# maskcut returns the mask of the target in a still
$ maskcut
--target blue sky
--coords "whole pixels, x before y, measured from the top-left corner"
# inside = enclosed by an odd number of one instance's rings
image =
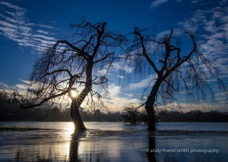
[[[202,40],[202,49],[210,60],[213,60],[214,64],[218,66],[226,85],[228,76],[227,70],[228,42],[228,4],[227,0],[128,0],[64,0],[41,0],[37,1],[25,0],[10,0],[6,1],[0,0],[0,86],[22,88],[24,83],[29,79],[29,75],[32,70],[32,67],[35,61],[46,47],[52,45],[57,39],[67,39],[73,31],[69,28],[69,24],[78,23],[82,19],[95,23],[101,21],[106,21],[111,30],[122,33],[130,33],[136,25],[141,28],[154,28],[156,34],[161,34],[173,27],[177,31],[181,29],[187,29],[196,32],[202,32],[201,38]],[[118,79],[125,77],[113,72],[110,76],[110,91],[112,92],[109,97],[112,98],[112,106],[116,103],[120,103],[116,109],[128,105],[134,105],[140,103],[140,97],[148,77],[132,79],[129,84],[119,84]],[[199,104],[193,103],[181,103],[181,107],[201,109],[202,107],[215,110],[227,111],[227,102],[222,93],[217,92],[218,102],[213,105],[210,103],[203,103]],[[176,107],[176,102],[165,107]],[[116,69],[118,69],[120,65],[116,65]]]

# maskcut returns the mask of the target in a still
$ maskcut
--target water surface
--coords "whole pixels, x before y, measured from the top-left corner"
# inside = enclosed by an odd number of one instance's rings
[[[73,134],[73,124],[70,122],[1,122],[0,127],[6,127],[41,128],[40,130],[24,131],[10,131],[0,132],[0,161],[3,162],[39,162],[43,161],[48,162],[60,162],[93,161],[102,161],[106,162],[110,161],[131,162],[136,162],[140,161],[144,162],[153,161],[161,162],[170,161],[184,162],[197,161],[202,161],[209,162],[222,161],[226,162],[228,158],[228,143],[227,139],[228,131],[228,123],[158,123],[157,126],[158,131],[154,133],[147,133],[145,125],[141,125],[133,126],[117,122],[86,122],[85,125],[89,130],[83,133],[77,134]]]

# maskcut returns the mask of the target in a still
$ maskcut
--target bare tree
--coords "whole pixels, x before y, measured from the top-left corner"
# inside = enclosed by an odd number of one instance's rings
[[[136,27],[134,30],[134,43],[130,46],[129,51],[127,54],[127,61],[128,65],[135,67],[136,71],[146,73],[147,76],[151,75],[155,76],[149,81],[145,91],[149,89],[149,94],[147,99],[144,105],[148,116],[148,130],[153,131],[155,130],[155,108],[159,103],[160,100],[164,101],[165,103],[173,101],[177,99],[175,93],[185,90],[187,95],[193,97],[197,94],[197,98],[206,98],[209,91],[213,97],[213,89],[207,84],[207,80],[214,78],[221,83],[218,75],[217,70],[210,61],[205,58],[205,56],[197,49],[199,48],[195,37],[193,33],[187,33],[188,37],[185,37],[185,42],[188,38],[189,47],[182,51],[180,43],[175,37],[173,29],[162,38],[157,37],[145,34],[145,30],[140,30]]]
[[[119,48],[125,40],[125,37],[119,34],[116,34],[106,29],[106,22],[93,24],[87,22],[83,22],[76,25],[71,26],[77,30],[71,41],[65,40],[59,40],[35,63],[31,78],[30,86],[28,90],[27,96],[22,96],[18,93],[14,91],[14,97],[18,102],[22,108],[26,109],[42,105],[48,102],[50,103],[65,102],[67,94],[70,94],[71,100],[71,117],[75,126],[75,130],[85,130],[86,128],[79,112],[79,108],[87,96],[90,106],[95,103],[95,99],[99,100],[101,97],[100,91],[106,87],[104,86],[108,81],[107,76],[115,56],[114,52],[118,46]],[[75,90],[79,91],[77,96]],[[96,87],[100,85],[100,88]]]

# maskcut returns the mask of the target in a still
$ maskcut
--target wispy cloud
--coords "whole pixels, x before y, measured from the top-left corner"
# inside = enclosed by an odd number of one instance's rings
[[[133,107],[139,106],[141,102],[138,98],[135,98],[132,94],[131,96],[128,94],[124,94],[124,92],[122,90],[121,86],[115,84],[111,84],[109,87],[109,95],[104,97],[104,100],[106,104],[110,109],[108,110],[115,111],[123,111],[123,110],[126,106]]]
[[[103,100],[110,111],[123,111],[124,108],[128,106],[129,107],[137,107],[143,102],[134,95],[130,93],[123,92],[121,86],[115,84],[111,84],[108,89],[109,93],[108,95],[103,95]],[[179,103],[173,102],[175,103],[169,103],[165,105],[158,106],[158,110],[185,111],[197,110],[206,111],[218,110],[219,111],[227,111],[227,101],[224,97],[226,92],[222,92],[224,93],[217,93],[215,94],[219,104],[198,103]],[[30,93],[34,90],[30,87],[31,81],[23,80],[22,79],[20,83],[10,86],[2,82],[0,82],[0,91],[4,91],[12,94],[13,90],[17,90],[17,92],[21,95],[25,95],[29,93],[31,97],[34,94]],[[67,104],[70,100],[68,96],[64,96],[64,100],[61,100],[63,104]],[[143,81],[138,83],[138,85],[143,85],[142,83],[147,81]],[[60,101],[59,99],[55,101],[58,105]],[[86,107],[86,103],[83,103],[83,107]],[[137,88],[134,86],[132,86],[132,88]]]
[[[154,84],[154,82],[156,79],[157,78],[156,75],[149,75],[148,77],[144,79],[139,82],[135,83],[132,83],[128,85],[129,90],[141,89],[145,89],[148,85],[150,85]]]
[[[131,66],[127,63],[126,62],[123,57],[120,61],[114,62],[112,63],[111,68],[109,72],[110,75],[111,72],[115,72],[122,71],[126,73],[132,73],[134,69],[132,68],[134,67],[129,67]],[[110,67],[110,65],[108,64],[106,65],[105,65],[103,69],[97,71],[98,74],[103,75],[107,74],[108,70]],[[123,76],[118,76],[119,79],[123,79]]]
[[[123,59],[122,61],[116,62],[115,62],[112,64],[113,68],[113,70],[118,71],[118,70],[122,70],[127,73],[129,73],[133,72],[133,68],[128,65],[130,64],[127,64]]]
[[[150,8],[151,6],[151,8],[155,8],[169,1],[170,0],[154,0],[151,4]]]
[[[53,45],[56,40],[55,38],[51,36],[51,32],[54,28],[50,26],[43,24],[36,24],[32,22],[30,22],[26,15],[27,10],[19,6],[17,6],[8,2],[2,1],[0,3],[0,35],[15,42],[20,46],[31,47],[40,52],[42,52],[48,47],[52,45]]]
[[[17,11],[25,12],[26,10],[18,6],[11,4],[7,2],[2,1],[1,3],[0,1],[1,4],[6,6]]]
[[[2,89],[6,89],[10,87],[5,83],[1,82],[0,83],[0,91]]]
[[[201,37],[199,42],[201,46],[200,45],[201,50],[205,55],[205,57],[212,61],[215,66],[219,69],[221,77],[226,78],[228,78],[227,67],[228,57],[228,15],[227,17],[228,12],[227,8],[218,6],[210,10],[202,10],[200,9],[194,12],[192,16],[184,21],[179,23],[179,25],[183,27],[185,29],[193,32],[197,34]]]
[[[123,92],[121,87],[119,85],[113,84],[109,86],[109,95],[105,96],[105,100],[104,100],[106,104],[110,109],[108,110],[115,111],[123,111],[123,110],[126,106],[131,107],[137,107],[142,104],[142,101],[137,97],[135,95]],[[200,110],[205,112],[208,111],[227,111],[227,101],[224,97],[224,92],[222,93],[216,93],[216,96],[217,104],[210,104],[205,102],[195,103],[175,103],[177,102],[170,103],[163,105],[158,106],[158,110],[182,111]],[[138,83],[138,85],[145,85],[142,83],[147,81],[146,80],[143,81]],[[134,85],[132,88],[136,88]]]

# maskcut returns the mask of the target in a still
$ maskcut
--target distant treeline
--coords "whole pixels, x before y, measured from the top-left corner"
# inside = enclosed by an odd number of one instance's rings
[[[228,112],[222,112],[216,111],[204,112],[197,110],[186,112],[170,111],[165,111],[167,110],[159,112],[159,113],[157,117],[158,121],[167,122],[228,122]]]
[[[71,121],[70,113],[70,109],[67,108],[63,110],[53,107],[55,108],[38,108],[24,109],[20,109],[18,104],[15,102],[4,97],[5,96],[0,96],[0,121]],[[100,110],[90,111],[85,111],[81,108],[81,114],[84,121],[123,121],[123,118],[121,113],[120,112],[110,113],[101,113]]]
[[[71,121],[70,113],[70,109],[65,109],[63,110],[56,108],[47,109],[43,108],[24,109],[20,109],[16,103],[12,101],[0,96],[0,121]],[[158,122],[228,122],[228,113],[216,111],[205,112],[199,111],[182,112],[172,111],[168,111],[164,110],[157,113],[156,118]],[[129,122],[132,124],[136,124],[140,122],[144,122],[147,121],[146,117],[145,112],[140,112],[133,108],[129,108],[121,112],[103,113],[99,110],[91,111],[84,111],[84,109],[81,109],[81,114],[84,121],[120,121]]]

